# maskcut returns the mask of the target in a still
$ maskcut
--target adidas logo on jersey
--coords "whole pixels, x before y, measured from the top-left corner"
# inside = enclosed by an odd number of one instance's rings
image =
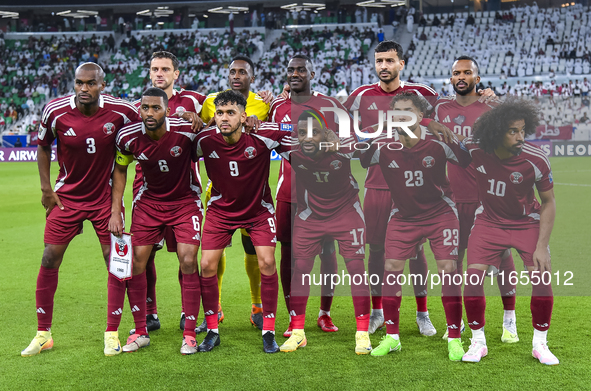
[[[445,117],[443,121],[443,123],[450,123],[451,121],[449,115]]]
[[[186,320],[196,320],[195,316],[194,315],[190,315],[186,317]]]
[[[297,316],[296,312],[293,310],[292,309],[289,313],[290,316]]]
[[[459,255],[458,254],[458,250],[459,249],[455,248],[454,249],[450,254],[450,255],[455,256]]]
[[[277,243],[277,238],[275,237],[270,241],[273,243]]]
[[[209,158],[219,158],[219,155],[215,152],[217,151],[213,151],[209,156]]]
[[[137,160],[148,160],[148,159],[142,152],[137,158]]]
[[[123,309],[119,308],[117,310],[112,312],[112,315],[116,315],[117,316],[122,314],[122,310]]]
[[[201,240],[200,238],[200,234],[197,234],[191,239],[199,241]]]
[[[375,102],[371,104],[368,108],[368,110],[378,110],[378,108]]]
[[[360,254],[364,255],[365,253],[365,249],[364,247],[360,247],[357,251],[356,254]]]
[[[484,174],[487,174],[485,169],[484,166],[480,165],[482,166],[479,166],[476,170]]]
[[[275,318],[275,316],[272,312],[271,314],[265,316],[265,318],[267,318],[271,319]]]
[[[71,128],[63,134],[66,136],[76,136],[76,134],[72,128]]]
[[[154,301],[149,297],[146,298],[146,303],[150,303]]]
[[[384,323],[392,325],[395,323],[393,321],[389,319],[390,320],[388,320]]]
[[[215,314],[214,313],[213,311],[209,310],[203,315],[207,316]]]
[[[290,115],[286,115],[281,121],[282,122],[291,122],[291,120],[289,116]]]
[[[390,168],[399,168],[398,164],[397,164],[394,159],[388,166]]]
[[[304,165],[300,165],[297,167],[303,170],[307,170],[307,169]]]
[[[42,309],[44,308],[39,307],[36,311],[37,313],[42,314],[46,314],[46,312]]]
[[[459,329],[457,328],[459,327],[454,324],[450,325],[448,325],[447,328],[450,329]]]
[[[134,312],[138,312],[140,310],[138,306],[136,305],[135,304],[131,310],[132,314]]]

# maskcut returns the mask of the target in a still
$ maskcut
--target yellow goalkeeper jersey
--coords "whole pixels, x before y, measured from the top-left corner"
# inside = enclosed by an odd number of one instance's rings
[[[246,112],[248,116],[255,115],[259,120],[264,121],[267,119],[270,105],[264,102],[262,98],[254,92],[250,91],[247,101]],[[204,102],[200,115],[204,123],[206,124],[214,117],[215,111],[214,100],[220,92],[219,92],[209,94]]]

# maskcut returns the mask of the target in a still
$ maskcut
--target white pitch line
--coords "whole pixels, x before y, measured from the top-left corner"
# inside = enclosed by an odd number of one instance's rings
[[[591,184],[582,184],[564,183],[556,183],[556,182],[553,184],[558,185],[574,186],[587,187],[591,187]]]

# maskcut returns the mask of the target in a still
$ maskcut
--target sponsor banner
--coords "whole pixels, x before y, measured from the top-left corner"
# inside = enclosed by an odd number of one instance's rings
[[[0,148],[0,162],[37,162],[37,147],[27,147],[25,148]],[[52,152],[51,161],[57,161],[57,157],[56,148],[52,148]]]
[[[552,142],[552,152],[551,156],[555,157],[564,156],[591,156],[591,141],[565,141],[561,142]]]
[[[561,157],[584,156],[591,156],[591,141],[529,141],[533,144],[537,145],[545,152],[548,157]]]
[[[541,125],[536,128],[536,139],[551,140],[571,140],[573,132],[573,125],[559,126],[545,125]]]

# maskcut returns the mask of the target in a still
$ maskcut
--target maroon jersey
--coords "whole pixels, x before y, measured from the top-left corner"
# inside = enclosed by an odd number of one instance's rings
[[[553,181],[550,163],[544,152],[539,147],[527,142],[523,145],[521,154],[512,158],[500,160],[495,153],[489,154],[480,149],[477,144],[472,143],[471,139],[465,139],[465,144],[468,148],[476,169],[476,178],[480,199],[482,205],[477,211],[476,221],[488,225],[515,228],[526,227],[532,224],[539,224],[540,205],[534,196],[534,185],[540,193],[553,189]]]
[[[198,114],[200,113],[206,97],[198,92],[190,91],[182,89],[180,91],[173,88],[173,93],[168,102],[168,106],[170,109],[170,115],[177,113],[181,114],[185,112],[194,112]],[[134,195],[137,194],[143,183],[143,179],[141,173],[141,166],[136,163],[136,174],[133,185]],[[198,164],[193,163],[194,175],[199,183],[200,188],[201,186],[201,179],[198,173]],[[139,110],[141,99],[136,101],[132,104]]]
[[[480,116],[494,107],[486,103],[482,103],[477,101],[467,106],[462,106],[457,103],[455,96],[440,98],[442,99],[438,100],[433,113],[433,119],[449,128],[452,132],[471,138],[473,125]],[[448,167],[448,175],[454,196],[456,202],[467,203],[474,203],[479,202],[475,173],[475,168],[472,163],[465,169],[461,167],[449,164]]]
[[[198,157],[203,157],[208,176],[212,183],[211,198],[207,206],[207,215],[217,219],[237,223],[248,223],[256,220],[259,215],[266,212],[274,213],[274,208],[270,188],[268,183],[271,151],[274,149],[284,157],[288,157],[291,147],[291,132],[279,131],[279,125],[272,123],[263,123],[259,128],[258,132],[249,134],[243,132],[238,142],[231,145],[226,142],[217,126],[208,128],[196,134],[196,152]]]
[[[420,139],[416,145],[411,148],[403,148],[399,150],[392,150],[387,147],[377,148],[380,142],[389,142],[385,135],[375,140],[371,148],[362,159],[363,164],[378,164],[384,176],[394,202],[394,207],[391,213],[391,218],[417,222],[427,221],[443,214],[457,215],[452,193],[446,173],[446,165],[447,161],[467,167],[470,161],[469,155],[457,140],[447,143],[440,141],[422,125]],[[394,139],[398,141],[398,133],[393,133]],[[371,156],[371,162],[367,159]]]
[[[304,155],[298,147],[291,153],[290,161],[295,173],[295,181],[297,193],[297,214],[302,220],[306,220],[311,214],[318,219],[328,219],[353,206],[361,210],[358,195],[359,187],[351,171],[350,161],[355,151],[342,149],[337,153],[323,153],[317,160]],[[349,144],[356,141],[352,138],[340,141],[343,144]]]
[[[193,201],[200,205],[201,188],[195,183],[190,161],[195,160],[194,149],[194,142],[196,135],[191,130],[191,123],[175,118],[166,118],[166,133],[157,141],[149,137],[142,122],[131,124],[121,130],[117,138],[117,148],[122,154],[133,155],[141,167],[143,175],[143,184],[134,201],[146,201],[160,204],[173,205],[182,204]]]
[[[281,128],[284,130],[290,131],[297,126],[297,120],[304,110],[311,108],[319,110],[323,107],[333,107],[338,108],[346,112],[347,111],[337,99],[324,95],[318,92],[313,91],[311,96],[306,102],[300,103],[294,103],[291,99],[291,93],[287,99],[279,97],[274,100],[269,111],[269,121],[284,124]],[[292,179],[291,174],[292,174],[289,162],[283,159],[281,163],[277,188],[276,199],[287,202],[293,202],[291,194],[295,194],[295,183]],[[338,134],[339,130],[338,125],[339,122],[336,114],[327,112],[325,116],[328,128]]]
[[[431,88],[422,84],[400,81],[399,88],[391,92],[387,92],[382,89],[379,82],[359,87],[352,92],[344,105],[351,112],[358,111],[361,118],[362,128],[366,128],[382,122],[379,116],[380,110],[385,115],[390,108],[391,98],[402,92],[412,92],[425,98],[429,103],[431,109],[436,103],[438,96],[437,92]],[[380,167],[369,167],[365,183],[365,188],[384,189],[388,190],[388,187],[379,168]]]
[[[130,103],[105,95],[99,95],[99,110],[92,116],[86,117],[76,107],[75,96],[71,95],[53,100],[47,104],[43,112],[39,135],[39,146],[50,146],[57,138],[57,156],[60,169],[55,186],[55,190],[65,206],[78,209],[100,209],[111,204],[111,177],[114,165],[115,153],[115,141],[118,131],[126,124],[137,118],[137,111]]]

